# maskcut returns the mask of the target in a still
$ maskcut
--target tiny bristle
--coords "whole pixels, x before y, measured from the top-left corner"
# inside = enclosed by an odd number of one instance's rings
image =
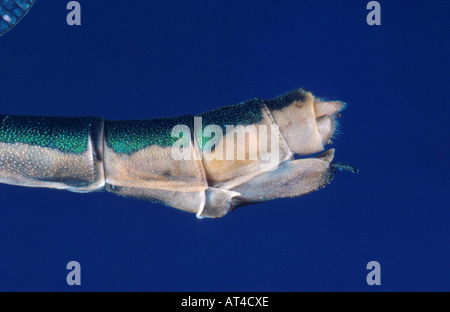
[[[359,173],[359,169],[351,165],[339,162],[331,162],[329,167],[335,170],[345,171],[349,171],[355,174],[357,174]]]

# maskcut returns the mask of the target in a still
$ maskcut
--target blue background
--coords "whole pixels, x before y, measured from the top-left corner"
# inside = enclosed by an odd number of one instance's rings
[[[257,97],[270,98],[298,87],[306,87],[319,96],[346,101],[348,106],[341,119],[341,132],[332,147],[336,148],[336,161],[348,162],[360,168],[360,174],[339,173],[330,186],[301,198],[277,200],[239,209],[223,218],[215,220],[197,220],[193,215],[152,203],[119,197],[108,193],[81,194],[45,189],[0,185],[0,290],[212,291],[385,291],[450,290],[449,123],[449,1],[381,1],[382,25],[370,27],[366,22],[368,1],[115,1],[81,1],[82,26],[66,25],[66,1],[37,1],[30,12],[17,26],[0,39],[0,109],[3,114],[67,116],[102,116],[109,119],[153,118],[195,113]],[[66,264],[72,260],[80,261],[82,270],[82,287],[69,287],[66,283]],[[381,263],[383,285],[370,287],[366,283],[366,264],[373,259]]]

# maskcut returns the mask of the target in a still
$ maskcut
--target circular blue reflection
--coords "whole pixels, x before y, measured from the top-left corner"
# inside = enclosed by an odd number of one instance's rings
[[[35,0],[0,0],[0,36],[6,33],[18,23],[27,13],[31,8]]]

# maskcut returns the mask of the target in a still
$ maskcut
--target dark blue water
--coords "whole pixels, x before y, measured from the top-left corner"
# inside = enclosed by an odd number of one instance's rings
[[[65,116],[101,116],[111,119],[152,118],[196,113],[256,97],[270,98],[298,87],[306,87],[319,96],[348,102],[348,109],[342,113],[340,134],[335,141],[336,160],[352,164],[360,168],[360,174],[340,173],[327,188],[300,198],[279,200],[242,208],[219,220],[197,220],[193,215],[152,203],[118,197],[107,193],[78,194],[60,191],[0,185],[0,290],[129,290],[174,291],[300,291],[308,290],[383,291],[450,290],[449,126],[449,3],[444,1],[381,1],[381,26],[367,26],[367,1],[174,1],[140,1],[138,7],[123,1],[81,1],[81,26],[68,26],[66,4],[38,0],[29,13],[17,26],[0,38],[0,110],[2,114],[19,114]],[[66,264],[73,259],[82,265],[82,285],[76,288],[66,285]],[[378,261],[381,265],[381,286],[367,286],[368,261]]]

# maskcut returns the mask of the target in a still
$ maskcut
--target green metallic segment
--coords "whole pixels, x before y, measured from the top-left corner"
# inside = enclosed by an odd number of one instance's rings
[[[192,132],[193,117],[189,115],[183,115],[183,116],[168,118],[156,119],[138,120],[116,121],[115,120],[105,121],[105,141],[108,147],[114,150],[114,152],[122,154],[131,154],[150,146],[155,145],[162,147],[172,146],[180,137],[172,137],[172,129],[178,125],[184,125],[189,127]]]
[[[40,117],[28,116],[0,115],[1,124],[0,125],[0,142],[5,143],[20,143],[54,149],[58,150],[65,153],[81,154],[87,151],[90,132],[91,128],[101,122],[101,118],[89,117],[79,117],[75,118],[67,117]]]
[[[221,127],[225,132],[226,128],[226,125],[231,125],[235,126],[240,125],[247,125],[259,123],[262,119],[263,115],[261,111],[261,107],[263,103],[263,101],[259,99],[253,99],[239,104],[222,107],[206,112],[199,116],[202,117],[203,128],[209,125],[217,125]]]
[[[196,133],[197,141],[199,144],[199,148],[203,150],[206,144],[211,138],[210,136],[203,136],[205,127],[212,125],[216,125],[222,128],[223,134],[224,136],[226,133],[226,125],[235,126],[241,125],[244,126],[255,124],[259,124],[263,118],[262,108],[263,102],[261,99],[253,99],[237,104],[218,108],[204,113],[199,116],[202,117],[202,126],[201,133],[202,139],[200,142],[200,135],[198,131]]]
[[[293,101],[303,102],[305,98],[305,94],[310,91],[300,88],[287,93],[270,100],[266,100],[264,101],[268,108],[272,111],[276,110],[280,110],[287,106],[289,106]]]

